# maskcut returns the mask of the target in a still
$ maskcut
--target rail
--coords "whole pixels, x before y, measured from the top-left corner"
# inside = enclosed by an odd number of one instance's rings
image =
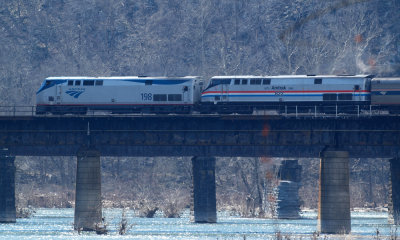
[[[284,105],[280,104],[280,105],[256,107],[251,113],[234,113],[226,111],[224,112],[209,114],[204,114],[194,111],[190,114],[177,114],[179,115],[194,115],[198,116],[205,115],[227,115],[260,116],[277,116],[289,118],[341,118],[383,116],[400,116],[400,111],[392,112],[379,106],[373,105],[310,105],[306,106],[302,105]],[[63,114],[57,112],[52,114],[48,113],[44,115],[36,115],[36,106],[27,106],[15,105],[13,106],[0,106],[0,116],[16,117],[23,116],[65,116],[67,117],[72,115],[95,116],[136,116],[159,115],[165,116],[169,114],[169,112],[163,112],[159,110],[155,113],[111,113],[110,111],[88,110],[86,114],[79,114],[79,109],[77,109],[78,114],[73,114],[69,113]],[[178,115],[176,114],[170,114],[173,115]]]

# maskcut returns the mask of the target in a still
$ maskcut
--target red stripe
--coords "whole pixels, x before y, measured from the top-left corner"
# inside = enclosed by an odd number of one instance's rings
[[[316,91],[285,91],[278,90],[274,91],[210,91],[204,92],[201,94],[218,93],[273,93],[277,92],[290,93],[328,93],[326,92],[332,93],[330,92],[338,93],[349,92],[353,93],[353,92],[357,93],[366,92],[368,93],[370,91],[364,90],[359,91],[347,90],[334,90]]]

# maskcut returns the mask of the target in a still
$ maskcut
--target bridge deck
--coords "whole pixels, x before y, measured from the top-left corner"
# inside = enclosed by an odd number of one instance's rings
[[[158,115],[93,116],[88,115],[82,116],[64,115],[66,116],[4,116],[0,117],[0,146],[9,148],[14,155],[75,155],[79,148],[86,145],[93,145],[99,149],[102,155],[113,156],[250,156],[283,157],[318,157],[319,152],[327,146],[334,147],[349,151],[352,157],[396,157],[400,146],[400,117],[394,116],[374,116],[366,118],[345,117],[339,118],[312,118],[308,117],[288,118],[280,116],[236,115]]]

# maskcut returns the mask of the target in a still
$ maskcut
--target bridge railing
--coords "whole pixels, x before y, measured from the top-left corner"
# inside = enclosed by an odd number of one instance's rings
[[[0,116],[34,116],[36,112],[36,106],[26,106],[22,105],[6,106],[1,106],[0,104]]]
[[[371,105],[291,105],[278,104],[280,105],[268,106],[259,106],[254,109],[252,113],[240,114],[232,113],[232,111],[222,112],[218,115],[250,115],[281,116],[291,118],[301,118],[305,117],[318,118],[332,118],[355,117],[387,116],[397,116],[400,112],[393,112],[383,109],[379,106]],[[36,106],[26,106],[17,105],[13,106],[0,106],[0,116],[36,116]],[[101,116],[108,115],[112,116],[131,115],[153,115],[156,113],[146,113],[112,114],[106,111],[90,110],[85,114],[79,113],[81,109],[77,108],[77,114],[81,115],[96,116]],[[71,116],[71,113],[63,114],[55,112],[54,115],[60,115]],[[198,112],[194,112],[189,115],[202,115]],[[164,115],[168,114],[168,112],[159,112],[159,114]],[[245,109],[242,107],[252,107],[250,106],[241,105],[241,109]],[[48,112],[47,115],[51,115]],[[215,113],[211,115],[217,115]]]
[[[372,105],[310,105],[306,106],[302,105],[279,105],[272,108],[266,109],[256,109],[252,114],[261,115],[278,115],[286,117],[302,117],[325,118],[360,117],[383,116],[394,116],[398,113],[389,112],[388,110],[382,109],[380,106]]]

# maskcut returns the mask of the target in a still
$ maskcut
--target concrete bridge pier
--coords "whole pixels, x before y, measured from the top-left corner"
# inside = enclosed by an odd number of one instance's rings
[[[320,177],[319,196],[318,217],[317,230],[322,233],[341,234],[347,234],[351,232],[350,204],[349,183],[349,154],[345,151],[328,150],[320,153]]]
[[[278,219],[296,219],[300,218],[299,211],[300,213],[300,206],[299,191],[301,179],[302,166],[298,164],[298,160],[283,160],[279,168],[278,176],[280,180],[278,188],[277,214]]]
[[[102,213],[101,190],[101,177],[100,154],[97,150],[92,148],[88,149],[82,149],[78,151],[77,156],[76,192],[75,205],[74,227],[76,230],[91,231],[96,230],[96,227],[100,226],[102,222]]]
[[[389,223],[396,224],[394,225],[399,225],[400,223],[400,160],[399,158],[395,158],[390,160],[390,179],[389,200]]]
[[[15,223],[16,221],[15,193],[15,167],[14,163],[15,157],[9,155],[8,149],[0,149],[0,223]]]
[[[193,181],[193,193],[194,221],[197,223],[216,223],[217,219],[216,210],[216,196],[215,173],[215,163],[216,159],[213,157],[192,157]]]

